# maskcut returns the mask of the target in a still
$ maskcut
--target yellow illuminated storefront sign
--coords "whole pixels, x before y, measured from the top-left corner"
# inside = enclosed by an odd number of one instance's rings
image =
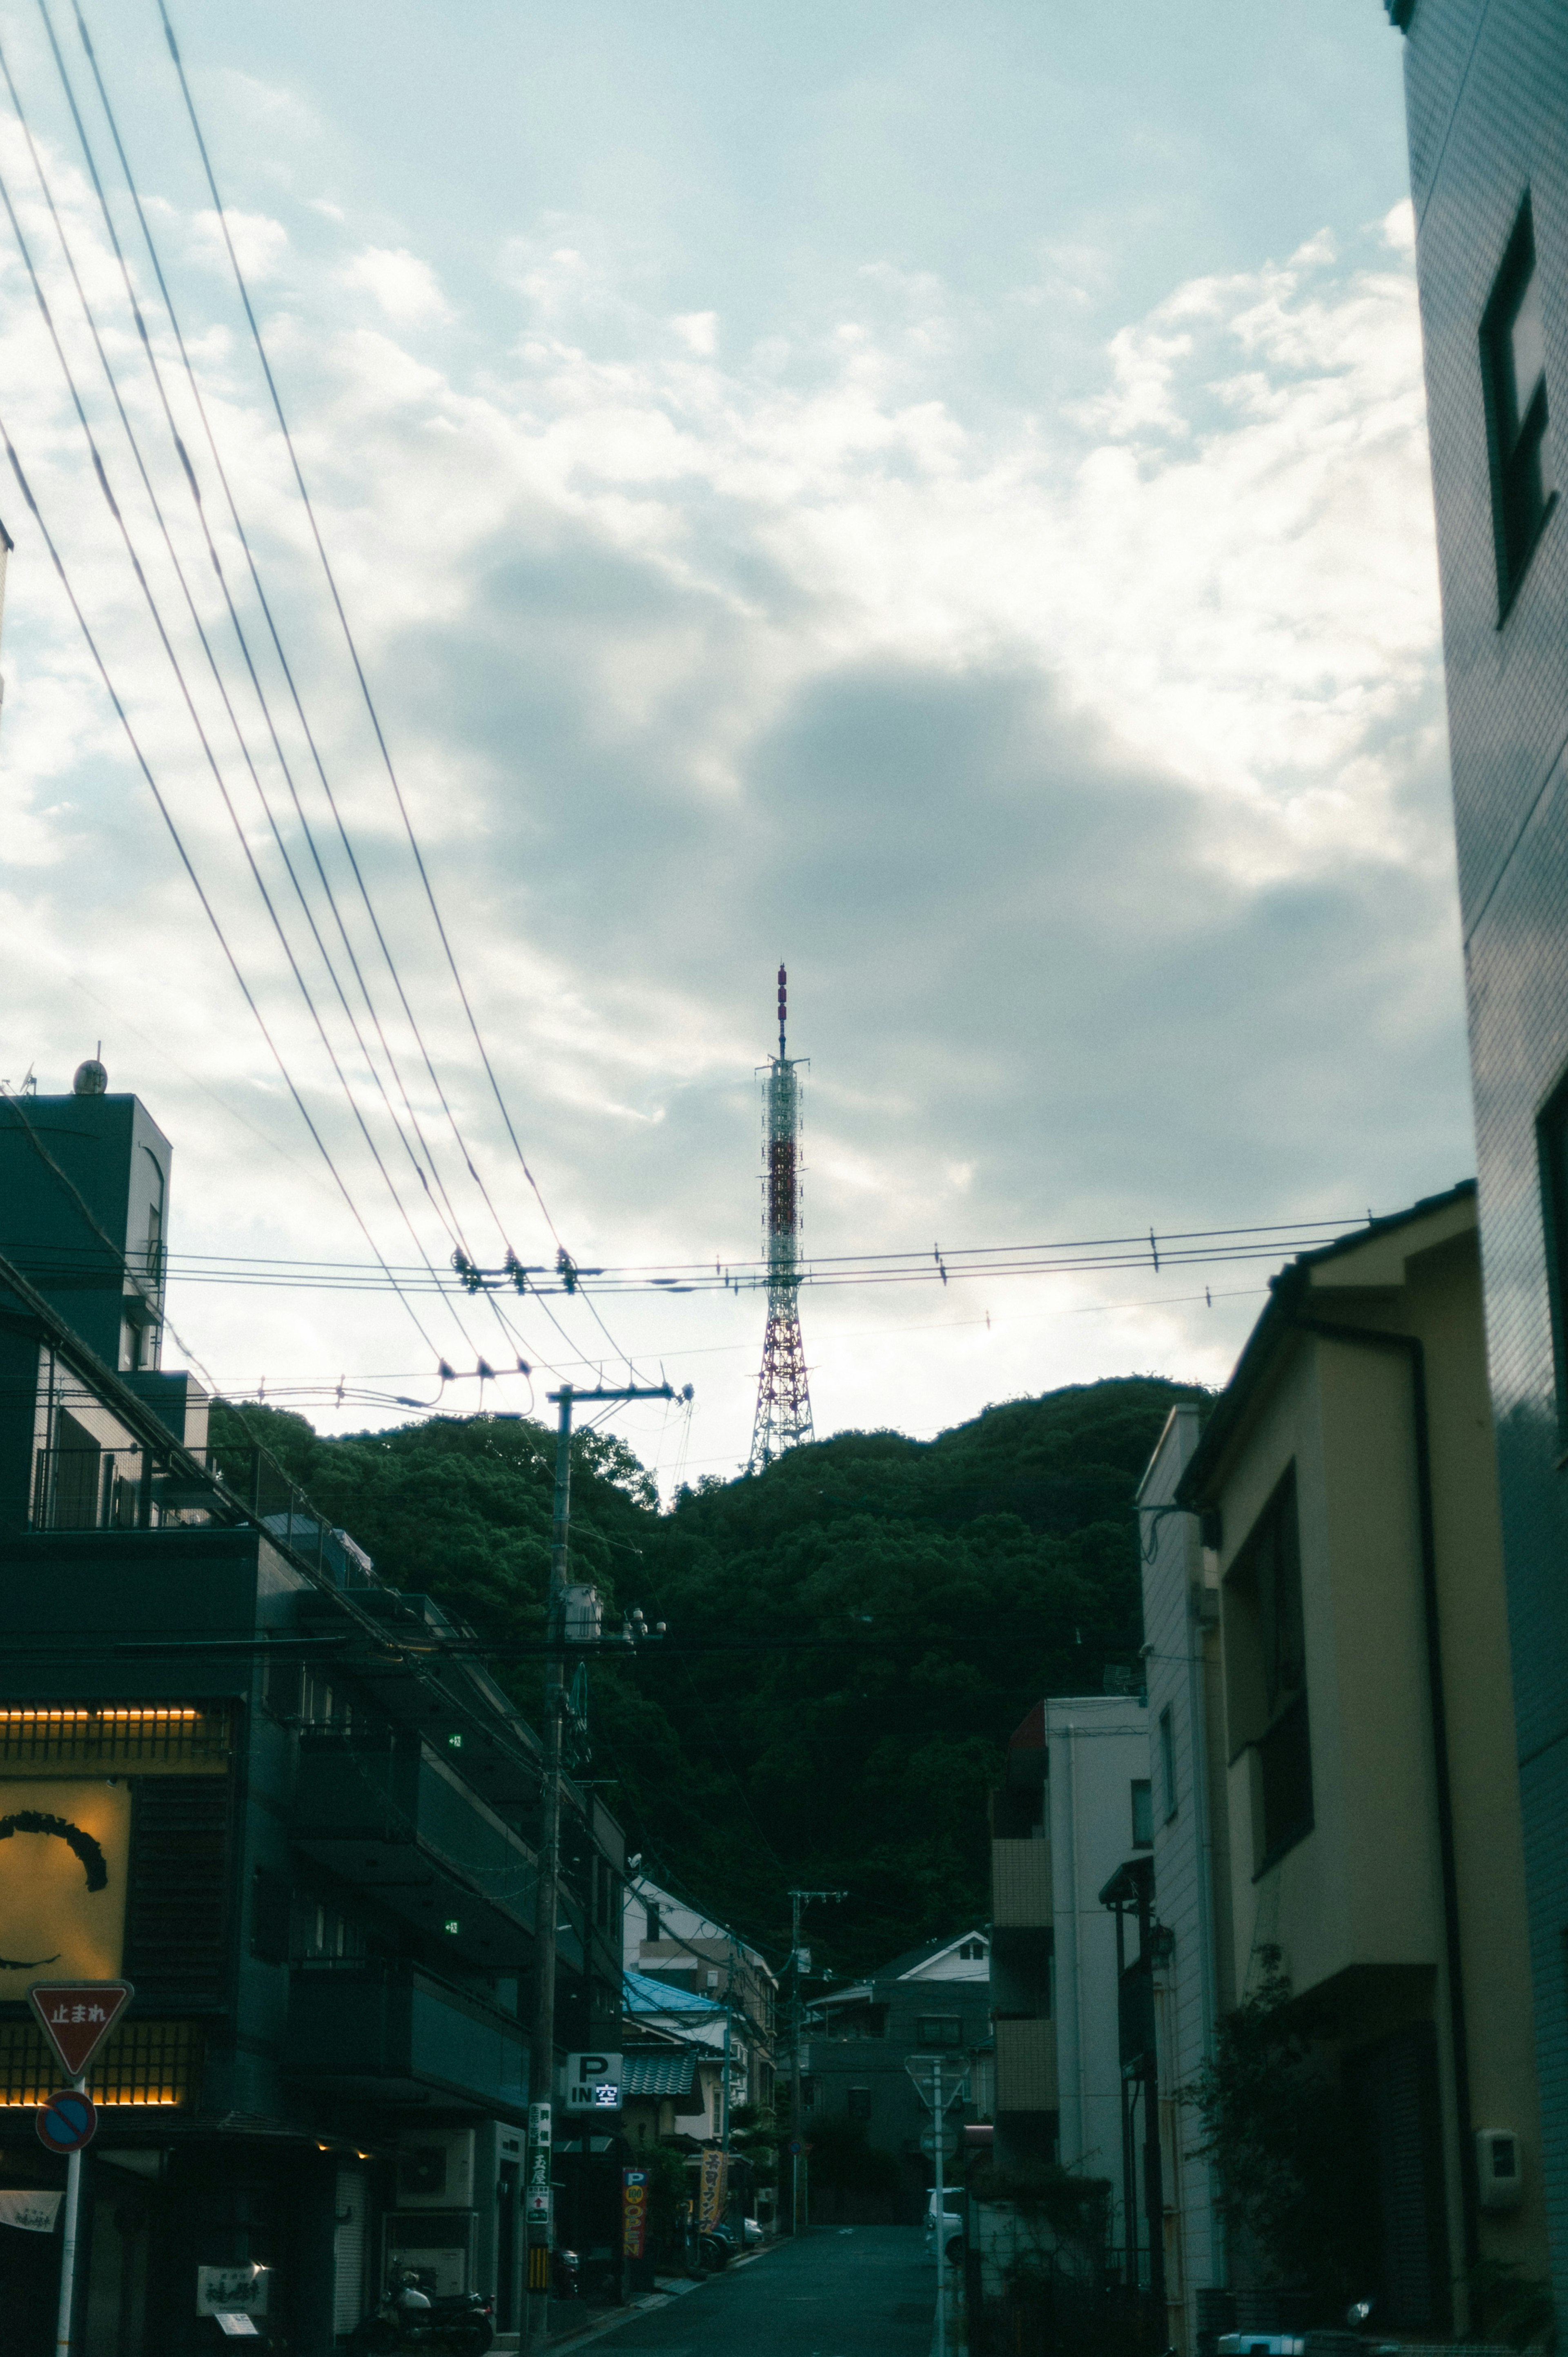
[[[127,1782],[57,1777],[0,1780],[0,2000],[25,2000],[28,1986],[36,1980],[115,1979],[122,1971],[131,1821],[131,1793]]]

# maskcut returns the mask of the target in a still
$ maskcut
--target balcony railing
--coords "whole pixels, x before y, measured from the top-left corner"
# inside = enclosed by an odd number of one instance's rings
[[[115,1449],[79,1446],[39,1449],[36,1453],[31,1522],[34,1530],[96,1530],[135,1527],[139,1520],[146,1455],[139,1446]]]
[[[365,1959],[295,1965],[291,1977],[287,2069],[293,2076],[392,2103],[425,2102],[440,2092],[492,2109],[524,2113],[529,2097],[525,2033],[516,2020],[463,1991],[400,1960]]]
[[[450,1938],[456,1952],[490,1969],[516,1969],[519,1935],[532,1936],[537,1865],[532,1851],[505,1821],[417,1740],[405,1737],[372,1749],[338,1732],[311,1731],[301,1737],[294,1814],[294,1838],[306,1852],[346,1880],[375,1892],[383,1902],[421,1929]]]

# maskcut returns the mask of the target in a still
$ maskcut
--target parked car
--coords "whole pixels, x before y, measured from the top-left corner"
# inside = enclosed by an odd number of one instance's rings
[[[944,2206],[939,2221],[937,2194],[933,2190],[929,2196],[924,2226],[925,2245],[928,2255],[933,2255],[940,2247],[945,2254],[953,2236],[958,2236],[961,2240],[963,2222],[961,2214]],[[943,2202],[950,2198],[950,2190],[944,2189]]]

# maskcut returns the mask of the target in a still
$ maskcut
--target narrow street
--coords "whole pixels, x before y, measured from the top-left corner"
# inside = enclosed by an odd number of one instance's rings
[[[607,2335],[605,2357],[631,2357],[631,2352],[660,2352],[666,2357],[927,2357],[931,2339],[935,2296],[932,2264],[923,2256],[920,2233],[914,2227],[817,2228],[798,2244],[786,2244]]]

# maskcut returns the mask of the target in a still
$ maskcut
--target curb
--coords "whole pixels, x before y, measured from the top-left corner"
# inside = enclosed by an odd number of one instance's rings
[[[578,2349],[611,2333],[640,2317],[662,2309],[675,2300],[700,2290],[716,2278],[712,2274],[692,2278],[670,2279],[665,2287],[628,2303],[625,2308],[568,2333],[550,2340],[545,2345],[547,2351]],[[766,2258],[781,2244],[776,2242],[737,2255],[721,2273],[726,2277]]]

